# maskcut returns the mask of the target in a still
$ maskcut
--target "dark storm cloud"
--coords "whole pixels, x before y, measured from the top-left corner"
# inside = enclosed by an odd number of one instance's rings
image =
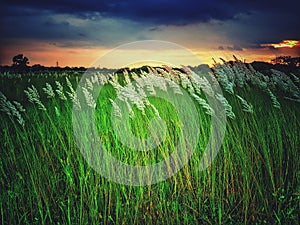
[[[30,38],[46,40],[67,40],[97,42],[105,45],[122,41],[146,39],[151,36],[150,32],[163,32],[163,27],[171,25],[180,28],[192,24],[205,23],[211,20],[220,21],[221,25],[216,28],[216,35],[224,35],[228,40],[232,40],[231,46],[232,50],[236,50],[247,47],[247,45],[256,45],[279,42],[283,39],[300,39],[300,22],[298,12],[300,5],[299,1],[288,0],[284,1],[255,0],[251,1],[231,0],[207,0],[203,1],[195,0],[155,0],[151,1],[139,0],[101,0],[48,0],[42,1],[26,0],[0,1],[0,38],[12,39],[17,38]],[[78,18],[83,24],[69,23],[70,19]],[[66,15],[66,18],[56,19],[58,15]],[[222,46],[227,50],[227,46]]]
[[[297,11],[296,9],[299,4],[297,1],[271,1],[263,0],[257,1],[223,0],[208,0],[204,1],[194,0],[174,0],[170,1],[164,0],[155,0],[151,1],[139,0],[123,1],[125,0],[104,0],[106,1],[92,0],[83,1],[81,0],[51,0],[39,1],[29,0],[25,1],[17,0],[12,1],[4,1],[0,11],[2,15],[12,14],[19,15],[24,9],[24,11],[32,9],[47,10],[56,13],[65,13],[72,14],[83,17],[89,18],[90,14],[96,12],[108,16],[156,23],[161,24],[166,24],[189,23],[205,21],[212,19],[226,20],[234,17],[236,14],[249,12],[252,10],[281,10]]]

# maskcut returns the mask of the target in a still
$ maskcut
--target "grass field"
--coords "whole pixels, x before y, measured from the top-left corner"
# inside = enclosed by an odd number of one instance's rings
[[[220,150],[211,165],[203,171],[199,170],[200,162],[209,138],[212,112],[207,100],[208,86],[203,79],[196,83],[188,74],[166,70],[150,69],[149,73],[136,74],[102,75],[92,75],[89,82],[93,85],[100,82],[103,86],[98,97],[93,99],[93,92],[97,93],[90,84],[85,87],[84,99],[80,99],[75,92],[81,75],[68,73],[36,77],[23,75],[7,74],[1,76],[0,96],[1,120],[0,139],[1,143],[0,160],[0,224],[295,224],[299,223],[300,177],[300,107],[299,74],[288,76],[274,70],[271,76],[266,76],[239,61],[232,64],[216,64],[211,77],[220,82],[226,102],[222,103],[226,109],[227,120],[225,136]],[[165,100],[154,96],[137,100],[131,95],[123,99],[116,99],[122,88],[141,77],[147,78],[151,75],[163,78],[168,77],[189,93],[196,108],[199,121],[199,139],[189,162],[177,173],[164,181],[143,186],[133,186],[116,183],[100,175],[87,162],[80,151],[74,136],[71,112],[84,106],[95,108],[95,116],[97,135],[111,155],[123,162],[132,165],[148,165],[162,161],[168,155],[173,152],[179,140],[183,128],[176,108]],[[167,131],[163,140],[155,139],[157,146],[150,151],[133,151],[134,146],[125,145],[118,137],[111,122],[111,114],[118,120],[123,120],[129,114],[128,121],[132,134],[141,139],[153,135],[148,127],[154,117],[164,120]],[[146,93],[152,91],[158,92],[164,87],[153,83],[144,88]],[[179,101],[182,95],[169,85],[167,90]],[[126,106],[127,113],[118,110],[122,101],[132,103]],[[84,126],[87,120],[84,116],[85,109],[81,109],[84,115],[80,125]],[[131,86],[131,90],[138,90],[137,86]],[[142,96],[140,88],[137,98]],[[199,71],[196,76],[202,77]]]

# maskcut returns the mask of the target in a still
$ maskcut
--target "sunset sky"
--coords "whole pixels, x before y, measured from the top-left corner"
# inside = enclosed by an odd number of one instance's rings
[[[230,60],[233,54],[247,62],[263,60],[267,61],[281,55],[300,56],[300,19],[299,12],[300,4],[298,0],[273,1],[261,0],[257,1],[227,0],[207,0],[203,1],[191,0],[174,0],[170,1],[162,0],[147,1],[143,0],[107,0],[103,1],[95,0],[63,0],[27,1],[14,0],[0,2],[0,65],[11,65],[11,60],[14,55],[22,53],[30,59],[30,65],[39,64],[47,66],[56,66],[56,61],[61,66],[83,66],[88,67],[102,55],[119,46],[131,42],[145,40],[159,40],[173,42],[189,49],[199,57],[202,63],[212,63],[212,57],[216,58],[220,57]],[[196,62],[183,59],[180,55],[172,54],[165,54],[169,57],[177,57],[181,64],[191,65],[195,66]],[[116,58],[102,66],[113,68],[120,59]],[[135,49],[137,54],[142,54],[141,49]]]

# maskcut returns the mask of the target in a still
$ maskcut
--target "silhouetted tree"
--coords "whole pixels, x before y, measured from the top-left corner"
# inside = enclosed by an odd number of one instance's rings
[[[300,57],[283,56],[280,56],[276,57],[277,58],[270,60],[274,63],[277,64],[281,64],[291,66],[300,66]]]
[[[27,66],[29,63],[29,59],[26,57],[22,55],[24,54],[20,54],[15,56],[12,58],[13,63],[12,67],[19,72],[26,71],[28,67]]]

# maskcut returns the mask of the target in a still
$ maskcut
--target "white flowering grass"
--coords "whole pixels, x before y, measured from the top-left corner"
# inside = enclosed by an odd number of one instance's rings
[[[64,93],[64,89],[62,85],[59,81],[55,81],[57,87],[56,91],[60,99],[64,101],[68,99],[67,98]]]
[[[43,88],[44,93],[47,95],[47,98],[54,98],[55,96],[55,92],[53,90],[52,86],[48,83],[44,84],[47,86]]]
[[[7,99],[5,95],[0,91],[0,111],[4,112],[5,113],[9,116],[15,117],[18,123],[22,126],[26,125],[25,124],[25,121],[22,116],[21,113],[26,111],[25,110],[24,107],[18,102],[17,101],[13,101],[13,103]]]
[[[33,86],[27,88],[27,90],[24,90],[25,95],[26,94],[29,101],[34,104],[38,107],[38,109],[45,111],[46,111],[46,109],[43,103],[41,102],[39,93],[38,92],[34,85],[31,85]]]
[[[226,98],[209,91],[209,83],[216,84],[217,79],[200,80],[198,86],[190,74],[180,75],[181,72],[166,68],[153,71],[128,75],[131,80],[130,90],[124,89],[127,83],[122,79],[122,75],[91,75],[90,80],[93,85],[105,84],[98,99],[95,111],[97,134],[88,133],[86,139],[92,141],[100,141],[111,156],[126,164],[142,166],[161,162],[176,150],[182,126],[174,108],[168,102],[154,96],[147,98],[148,92],[145,85],[147,76],[160,77],[156,80],[150,79],[152,86],[158,94],[165,88],[158,82],[160,78],[169,78],[165,83],[168,93],[180,102],[183,88],[180,76],[187,76],[196,92],[191,96],[199,113],[200,137],[192,157],[187,165],[166,181],[144,187],[120,185],[101,176],[88,165],[79,151],[72,129],[72,108],[69,102],[74,96],[74,87],[67,82],[61,82],[64,94],[69,98],[62,102],[55,89],[55,96],[52,100],[45,91],[39,92],[48,111],[41,111],[33,99],[35,105],[24,103],[25,112],[12,100],[10,105],[7,98],[0,94],[1,113],[0,190],[0,223],[7,224],[197,224],[277,224],[297,224],[298,220],[297,170],[298,172],[300,139],[298,102],[287,102],[280,90],[276,91],[272,87],[280,87],[271,84],[272,78],[251,70],[240,63],[226,66],[233,66],[229,80],[235,82],[234,95],[225,93]],[[210,118],[212,113],[203,94],[210,98],[215,98],[225,106],[227,116],[233,118],[233,111],[237,113],[234,120],[230,119],[226,125],[226,134],[218,155],[210,167],[203,171],[199,171],[199,163],[209,140],[211,127]],[[114,133],[110,118],[111,112],[116,116],[116,121],[122,123],[127,115],[130,129],[136,137],[142,139],[153,135],[158,144],[156,148],[146,151],[137,151],[134,145],[128,147],[122,143]],[[161,139],[149,125],[163,127],[160,119],[166,122],[167,134]],[[18,126],[10,120],[18,117],[11,112],[17,109],[26,121],[25,126]],[[266,90],[280,100],[280,111],[265,102],[272,101]],[[138,96],[145,106],[145,116],[134,103],[133,96]],[[86,118],[83,109],[81,125],[88,126],[92,118]],[[86,95],[80,101],[89,100],[93,92],[86,86]],[[40,100],[39,93],[31,86],[29,92]],[[253,103],[254,114],[248,115],[240,111],[250,110]],[[93,156],[98,163],[97,152],[102,149],[94,149]],[[124,101],[116,98],[123,91]],[[45,84],[41,82],[37,89],[41,91]],[[154,118],[160,118],[157,123],[152,123]],[[112,168],[113,173],[120,173],[116,168]],[[53,78],[62,78],[59,72]],[[69,79],[73,84],[72,76],[66,73]],[[243,73],[241,80],[237,77],[238,73]],[[99,159],[99,163],[106,163],[104,159]],[[55,80],[45,80],[51,84]],[[186,143],[187,150],[192,146]],[[47,79],[53,79],[51,73]],[[33,77],[31,83],[36,81]]]
[[[253,113],[254,113],[253,107],[252,104],[248,103],[245,99],[244,100],[241,96],[237,95],[236,96],[240,101],[242,105],[243,109],[242,110],[246,112]]]

